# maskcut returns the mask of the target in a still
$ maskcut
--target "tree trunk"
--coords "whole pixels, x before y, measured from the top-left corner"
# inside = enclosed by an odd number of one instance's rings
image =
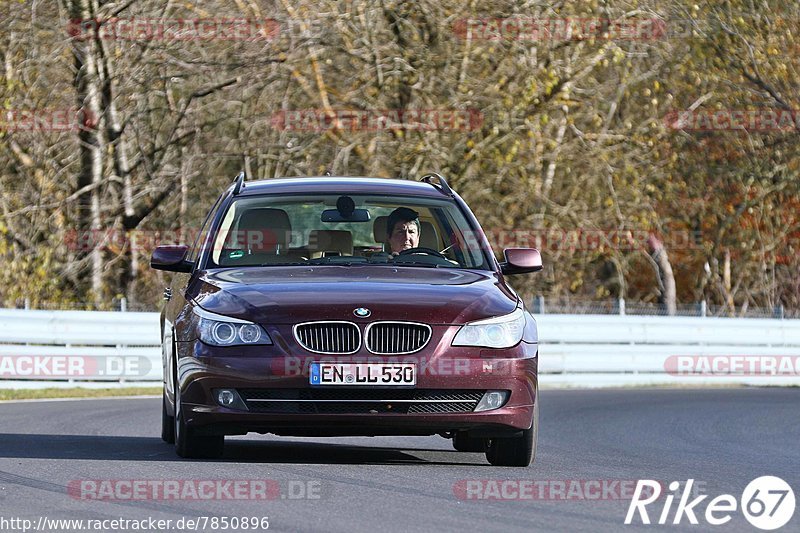
[[[92,238],[85,241],[92,243],[92,249],[88,252],[91,271],[90,279],[91,293],[96,303],[100,303],[104,297],[103,268],[104,264],[102,251],[103,243],[95,237],[101,234],[102,222],[100,209],[101,199],[101,186],[103,178],[103,157],[105,142],[102,127],[103,119],[101,96],[101,85],[93,39],[73,38],[72,44],[76,73],[73,83],[76,93],[77,106],[82,110],[82,125],[78,133],[80,144],[80,169],[78,173],[77,190],[86,189],[78,203],[78,232],[90,232]],[[65,0],[65,6],[71,18],[75,20],[88,20],[94,18],[89,0]]]
[[[136,228],[128,226],[136,215],[133,197],[133,186],[127,147],[118,110],[114,88],[115,77],[113,61],[102,40],[96,37],[95,41],[102,68],[103,94],[103,105],[106,115],[106,132],[109,146],[112,152],[114,173],[120,178],[122,185],[123,217],[121,228],[127,234]],[[129,256],[123,266],[123,271],[116,281],[113,290],[113,294],[124,293],[129,302],[136,303],[136,293],[135,286],[138,276],[138,267],[140,252],[135,238],[127,238],[128,247],[127,251]]]
[[[657,267],[659,278],[661,282],[661,292],[660,301],[665,307],[666,311],[669,316],[673,316],[677,313],[676,296],[676,285],[672,267],[666,250],[662,242],[654,236],[650,235],[647,242],[650,254]]]

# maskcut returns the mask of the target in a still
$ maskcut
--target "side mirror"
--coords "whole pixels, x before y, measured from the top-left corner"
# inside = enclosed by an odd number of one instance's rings
[[[194,263],[185,259],[189,249],[187,245],[162,245],[156,247],[152,255],[150,264],[151,268],[167,271],[189,273],[193,269]]]
[[[531,248],[509,248],[504,250],[505,262],[500,264],[502,273],[506,275],[527,273],[540,271],[543,267],[541,255],[537,249]]]

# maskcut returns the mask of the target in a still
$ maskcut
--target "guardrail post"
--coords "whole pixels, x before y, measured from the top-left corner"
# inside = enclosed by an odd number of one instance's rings
[[[620,297],[617,302],[618,308],[618,314],[621,315],[626,315],[625,301],[624,298]]]
[[[784,319],[785,317],[785,313],[784,306],[781,304],[774,307],[773,317],[779,319]]]
[[[124,297],[122,297],[120,301],[120,312],[126,312],[127,310],[127,299]]]
[[[30,310],[30,304],[31,306],[30,300],[29,298],[25,298],[24,303],[24,309],[26,310]]]
[[[698,313],[700,317],[706,317],[707,315],[707,301],[703,300],[697,304],[698,308]]]
[[[543,295],[538,295],[534,297],[533,304],[534,314],[545,314],[545,303]]]

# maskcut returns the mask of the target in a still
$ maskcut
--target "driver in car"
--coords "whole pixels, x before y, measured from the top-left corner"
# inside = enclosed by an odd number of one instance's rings
[[[410,208],[400,207],[390,213],[387,220],[387,239],[389,246],[391,255],[397,255],[404,250],[419,247],[420,229],[419,214]]]

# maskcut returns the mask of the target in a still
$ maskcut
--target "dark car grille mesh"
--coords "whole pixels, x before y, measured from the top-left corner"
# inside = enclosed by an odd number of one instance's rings
[[[431,329],[427,325],[419,324],[392,322],[379,322],[371,325],[368,329],[366,339],[367,349],[373,353],[385,355],[411,353],[422,350],[431,338]]]
[[[313,352],[333,354],[348,354],[356,352],[360,347],[360,332],[356,324],[345,322],[316,322],[297,325],[295,329],[296,340],[306,349]]]
[[[309,389],[238,389],[250,412],[318,414],[350,414],[383,413],[415,414],[436,413],[456,413],[473,412],[485,390],[415,389],[359,389],[349,388],[321,389],[311,388]]]

